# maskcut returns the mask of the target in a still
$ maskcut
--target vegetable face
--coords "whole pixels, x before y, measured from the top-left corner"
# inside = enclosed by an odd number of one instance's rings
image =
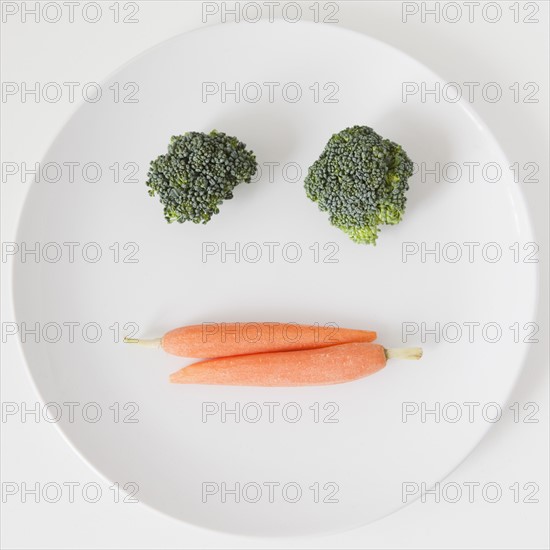
[[[249,183],[257,168],[257,164],[254,153],[247,150],[245,145],[236,138],[214,130],[208,134],[195,132],[189,132],[181,136],[172,136],[167,152],[151,162],[146,183],[151,196],[157,195],[164,206],[164,216],[168,223],[191,221],[195,223],[207,223],[213,215],[219,213],[219,206],[223,201],[233,198],[233,189],[241,182]]]
[[[354,242],[366,244],[376,244],[380,225],[400,223],[404,213],[408,186],[407,180],[412,175],[413,164],[400,145],[383,138],[372,129],[366,126],[355,126],[346,129],[332,136],[318,160],[310,167],[305,182],[306,195],[313,201],[317,202],[320,210],[328,212],[330,216],[330,223],[345,232]]]

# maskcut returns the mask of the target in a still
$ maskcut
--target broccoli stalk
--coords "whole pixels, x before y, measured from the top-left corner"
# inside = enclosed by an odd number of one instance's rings
[[[305,182],[305,188],[308,198],[317,203],[320,210],[329,212],[330,223],[343,231],[356,243],[376,244],[380,225],[390,225],[400,223],[405,210],[406,198],[405,194],[408,189],[408,178],[412,175],[413,164],[401,146],[383,138],[367,126],[353,126],[333,135],[330,139],[318,160],[310,167]]]
[[[257,168],[256,158],[253,152],[247,150],[245,145],[236,138],[214,130],[208,134],[196,132],[188,132],[183,135],[172,137],[166,154],[160,156],[151,162],[146,183],[151,196],[157,195],[164,206],[164,216],[168,223],[191,221],[195,223],[207,223],[213,215],[219,213],[219,206],[225,200],[233,198],[233,190],[241,182],[249,183]]]

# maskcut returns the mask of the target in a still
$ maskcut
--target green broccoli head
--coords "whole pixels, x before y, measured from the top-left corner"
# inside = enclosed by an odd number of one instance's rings
[[[313,201],[318,203],[319,209],[330,213],[330,222],[350,236],[354,242],[367,244],[375,244],[381,224],[398,224],[403,216],[406,202],[407,180],[412,175],[413,163],[399,145],[381,137],[371,128],[364,126],[355,126],[346,129],[332,136],[319,158],[309,169],[305,182],[306,195]]]
[[[232,199],[234,187],[243,182],[249,183],[257,168],[256,158],[253,152],[247,150],[245,145],[236,138],[214,130],[208,134],[196,132],[188,132],[183,135],[172,137],[166,154],[160,156],[151,162],[146,183],[151,196],[157,194],[164,207],[165,218],[169,223],[191,221],[195,223],[207,223],[213,215],[219,213],[219,205],[225,200]]]

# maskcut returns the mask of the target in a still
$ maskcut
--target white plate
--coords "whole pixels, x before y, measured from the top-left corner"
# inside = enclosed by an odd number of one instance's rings
[[[75,422],[65,413],[58,425],[80,455],[111,482],[137,482],[139,501],[181,520],[212,529],[269,536],[341,530],[369,522],[401,507],[403,482],[432,483],[445,477],[472,449],[491,426],[477,410],[473,422],[402,421],[402,403],[495,402],[503,406],[522,365],[525,345],[514,343],[509,325],[531,321],[534,307],[536,266],[514,262],[507,246],[532,240],[525,207],[499,146],[475,114],[464,103],[401,101],[401,82],[433,82],[439,79],[415,60],[368,37],[329,26],[280,22],[217,26],[176,37],[133,60],[102,85],[103,100],[82,105],[64,128],[43,162],[99,162],[104,172],[100,182],[69,181],[67,170],[58,183],[37,182],[31,188],[20,225],[19,242],[80,242],[73,264],[65,252],[58,263],[28,261],[15,265],[15,305],[19,322],[94,322],[102,326],[102,338],[95,344],[84,342],[79,328],[71,344],[65,331],[58,343],[27,341],[23,348],[34,381],[44,402],[79,402]],[[114,342],[113,323],[137,322],[141,336],[158,336],[177,326],[205,321],[253,321],[258,320],[329,323],[377,330],[381,344],[402,347],[402,323],[497,322],[504,329],[500,343],[488,344],[478,334],[473,344],[464,335],[457,343],[410,337],[407,345],[423,345],[426,355],[420,363],[395,362],[376,376],[346,385],[305,388],[236,388],[169,385],[167,375],[188,361]],[[366,124],[403,146],[415,162],[498,162],[504,169],[500,182],[438,183],[413,176],[405,222],[382,231],[377,247],[358,246],[328,224],[327,216],[306,198],[301,182],[282,181],[280,168],[271,184],[264,162],[298,162],[304,169],[316,158],[332,133],[353,124]],[[208,131],[214,128],[237,136],[252,148],[264,169],[261,181],[240,187],[208,226],[165,224],[158,199],[149,197],[144,182],[149,160],[164,152],[170,136],[190,130]],[[402,242],[499,242],[504,250],[502,261],[429,262],[401,261]],[[264,94],[258,103],[201,97],[201,82],[260,83]],[[258,403],[265,413],[259,422],[221,422],[219,416],[202,421],[202,403]],[[201,257],[202,242],[259,243],[265,251],[259,263]],[[268,261],[263,242],[298,243],[304,255],[299,262]],[[252,483],[238,505],[232,495],[201,498],[205,481],[230,487]],[[113,242],[139,244],[138,263],[113,263]],[[138,82],[138,103],[113,103],[111,85]],[[138,183],[114,183],[111,165],[138,162]],[[337,243],[337,263],[313,262],[311,245]],[[338,404],[337,423],[315,422],[310,407],[319,402],[322,420],[332,409],[321,409],[329,401]],[[287,82],[298,82],[304,95],[297,104],[280,100],[280,91]],[[93,241],[102,245],[103,258],[95,264],[81,260],[82,245]],[[133,409],[121,411],[120,422],[113,422],[113,404],[138,403],[137,423],[121,422]],[[83,421],[78,408],[91,401],[100,404],[103,416],[97,423]],[[330,82],[338,84],[337,103],[314,102],[310,87],[320,83],[321,99],[334,89]],[[302,419],[294,424],[283,419],[280,410],[291,401],[301,406]],[[318,482],[322,501],[338,484],[337,503],[315,502],[312,486]],[[295,486],[288,486],[285,501],[280,488],[293,481],[304,491],[297,503],[289,503]],[[264,402],[279,402],[274,422],[269,422]],[[270,102],[263,82],[279,82],[274,101]],[[266,482],[279,483],[270,503]],[[256,485],[264,488],[260,501],[253,503]]]

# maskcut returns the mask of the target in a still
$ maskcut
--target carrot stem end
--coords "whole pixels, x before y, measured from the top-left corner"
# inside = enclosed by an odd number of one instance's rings
[[[422,348],[415,347],[417,348],[403,348],[385,349],[386,359],[397,359],[418,360],[422,357],[423,353]]]
[[[123,341],[128,344],[137,344],[143,347],[156,348],[161,347],[161,338],[151,339],[140,339],[125,337]]]

